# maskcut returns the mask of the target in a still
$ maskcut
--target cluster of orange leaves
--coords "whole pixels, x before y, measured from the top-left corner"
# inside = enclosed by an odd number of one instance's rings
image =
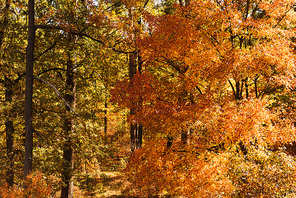
[[[24,182],[23,186],[27,186],[25,188],[21,186],[17,186],[9,187],[6,183],[4,186],[0,187],[0,197],[5,198],[21,198],[25,197],[32,198],[49,198],[52,192],[52,188],[49,182],[45,180],[43,175],[41,173],[37,172],[36,173],[30,174],[26,179]]]
[[[148,197],[157,194],[182,195],[188,197],[212,197],[218,192],[226,195],[231,193],[233,189],[231,182],[227,177],[219,177],[222,173],[226,171],[226,161],[216,160],[214,156],[209,157],[201,156],[194,150],[180,150],[180,145],[176,145],[169,149],[167,148],[165,139],[156,140],[146,142],[145,148],[137,151],[130,159],[129,165],[127,166],[126,171],[133,182],[133,194],[143,197]]]

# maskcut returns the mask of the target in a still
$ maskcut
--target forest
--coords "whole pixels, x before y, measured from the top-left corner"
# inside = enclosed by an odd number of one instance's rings
[[[132,198],[150,197],[187,198],[231,197],[235,198],[296,197],[296,0],[0,0],[0,198],[77,198],[81,197]]]

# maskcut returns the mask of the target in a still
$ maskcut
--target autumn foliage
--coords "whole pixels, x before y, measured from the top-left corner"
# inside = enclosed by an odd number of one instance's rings
[[[137,114],[130,117],[130,122],[140,122],[146,130],[147,138],[144,147],[133,154],[126,170],[135,189],[134,194],[147,197],[157,194],[181,195],[187,197],[255,197],[286,196],[295,192],[295,160],[285,148],[296,140],[294,108],[290,100],[294,101],[295,73],[295,62],[294,43],[296,15],[294,1],[210,1],[196,0],[186,4],[175,3],[171,5],[172,12],[159,15],[146,12],[144,15],[150,34],[142,34],[137,42],[145,71],[137,74],[133,79],[119,82],[113,91],[113,100],[128,108],[138,108]],[[289,94],[289,100],[284,100]]]
[[[0,197],[42,197],[59,196],[63,198],[81,196],[95,196],[109,189],[113,192],[124,186],[122,196],[147,197],[293,197],[296,193],[296,49],[296,0],[108,0],[16,0],[2,0],[0,4],[0,177]],[[123,169],[126,175],[107,173]],[[49,181],[48,175],[54,175],[56,182]],[[24,180],[23,175],[34,172]],[[107,184],[113,187],[105,189]]]
[[[21,198],[25,197],[32,198],[47,198],[51,196],[52,192],[52,188],[49,179],[47,182],[44,176],[41,173],[37,172],[36,173],[30,174],[26,179],[23,185],[27,187],[23,189],[23,186],[18,186],[10,187],[6,184],[0,188],[0,197],[5,198]]]

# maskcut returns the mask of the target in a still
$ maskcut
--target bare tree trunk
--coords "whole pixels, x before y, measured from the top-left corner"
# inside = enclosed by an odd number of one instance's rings
[[[105,106],[104,115],[104,137],[105,135],[104,139],[104,143],[107,144],[107,107],[108,109],[107,101],[107,96],[106,98]]]
[[[135,55],[136,54],[133,53],[129,54],[129,77],[131,84],[132,82],[133,78],[136,73],[136,64]],[[131,148],[132,154],[136,148],[136,141],[137,127],[137,123],[131,123],[130,126],[130,134]],[[136,109],[134,106],[130,111],[130,115],[132,116],[136,115]]]
[[[136,120],[136,121],[132,123],[131,122],[130,129],[131,147],[132,154],[135,150],[136,149],[138,149],[142,147],[142,138],[143,128],[141,124],[139,123],[137,119]],[[141,66],[137,67],[136,55],[133,53],[129,55],[129,76],[131,84],[133,79],[133,78],[137,71],[138,69],[139,73],[141,70]],[[141,102],[134,104],[134,106],[130,111],[130,115],[133,116],[137,116],[138,111],[139,113],[139,108],[141,108]],[[132,84],[130,85],[133,86]]]
[[[75,119],[71,114],[70,108],[66,105],[66,112],[67,116],[65,117],[64,124],[64,133],[65,131],[64,137],[66,140],[63,146],[63,156],[62,179],[63,184],[61,192],[61,198],[73,198],[73,185],[72,176],[74,164],[73,157],[73,148],[72,137],[71,137],[74,132],[75,128]],[[72,109],[75,109],[76,97],[76,67],[72,60],[74,56],[72,52],[72,47],[69,49],[67,65],[67,69],[66,90],[65,99]],[[74,39],[70,39],[70,41],[72,40]]]
[[[0,50],[3,43],[5,30],[6,26],[7,28],[8,22],[8,13],[11,2],[12,1],[6,0],[5,6],[3,10],[3,21],[0,21],[0,26],[3,27],[4,27],[4,28],[0,30]]]
[[[5,123],[6,139],[6,153],[8,162],[7,166],[6,175],[6,182],[9,186],[13,186],[14,180],[14,172],[13,170],[14,166],[14,162],[13,160],[14,156],[13,151],[13,147],[14,137],[13,139],[14,129],[13,120],[12,116],[10,112],[8,112],[6,116],[5,114],[6,119]],[[0,21],[0,26],[4,27],[0,30],[0,49],[2,49],[3,39],[4,41],[5,29],[8,24],[8,14],[11,2],[12,1],[6,0],[4,9],[3,10],[3,16],[4,16],[2,21]],[[12,88],[13,84],[11,80],[6,76],[4,78],[5,98],[5,102],[12,102],[13,91]]]
[[[28,42],[26,54],[26,80],[25,103],[25,150],[24,173],[24,177],[26,177],[32,170],[33,147],[33,138],[32,115],[32,106],[33,84],[33,73],[34,51],[35,36],[34,13],[34,0],[29,0],[28,9],[29,20],[28,33]]]
[[[14,132],[13,119],[11,113],[12,112],[8,112],[6,116],[5,126],[6,132],[6,139],[7,157],[8,161],[6,173],[6,182],[9,186],[13,186],[14,180],[14,170],[13,172],[14,165],[13,156],[14,158],[13,151],[13,144],[14,140],[13,136]],[[13,91],[12,90],[12,81],[8,78],[5,75],[4,87],[5,85],[5,101],[8,102],[12,102]]]
[[[190,130],[188,129],[182,129],[181,136],[181,142],[185,145],[189,145]]]

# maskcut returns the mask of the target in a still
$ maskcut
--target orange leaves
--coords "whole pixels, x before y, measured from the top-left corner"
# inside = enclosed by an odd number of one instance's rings
[[[252,100],[248,101],[245,101],[238,105],[234,102],[231,102],[222,107],[220,106],[214,106],[205,110],[203,114],[195,124],[196,138],[194,141],[200,148],[208,148],[224,143],[226,148],[236,143],[242,142],[246,145],[248,145],[252,142],[256,142],[260,145],[274,145],[274,144],[290,142],[296,140],[295,134],[295,130],[288,121],[285,125],[278,120],[277,119],[277,115],[266,109],[266,102],[258,100]]]
[[[145,17],[150,35],[137,40],[145,72],[136,76],[133,82],[121,82],[115,87],[114,96],[120,102],[131,109],[140,104],[138,113],[134,118],[142,124],[152,140],[145,143],[143,148],[132,157],[127,171],[131,175],[131,179],[138,190],[136,194],[141,195],[164,193],[189,197],[227,196],[234,192],[243,197],[251,194],[258,197],[268,195],[266,189],[271,189],[277,176],[277,171],[290,170],[290,182],[287,188],[283,185],[272,192],[281,194],[280,190],[290,188],[295,182],[294,169],[288,169],[290,160],[287,156],[276,158],[277,154],[269,152],[266,148],[285,144],[296,140],[295,129],[291,122],[295,122],[294,106],[289,106],[289,113],[287,108],[267,108],[273,95],[282,95],[286,88],[292,88],[296,68],[291,39],[294,32],[295,21],[294,14],[290,12],[292,1],[210,1],[194,0],[188,8],[175,5],[174,10],[171,14],[156,16],[146,13]],[[185,131],[190,131],[188,145],[182,145],[175,143]],[[174,137],[174,142],[171,148],[165,148],[165,141],[158,137]],[[251,190],[260,182],[259,194]],[[273,184],[264,186],[263,177]],[[243,156],[236,156],[240,149]],[[234,167],[226,165],[230,160]],[[241,167],[239,163],[245,163],[246,167]],[[273,159],[277,160],[275,165]],[[249,189],[248,184],[252,185]]]
[[[153,79],[151,75],[147,72],[145,72],[141,74],[138,73],[134,76],[132,81],[130,83],[128,80],[124,80],[120,82],[117,83],[114,88],[111,92],[112,96],[112,101],[116,102],[123,106],[130,108],[132,108],[136,107],[138,102],[144,102],[153,100]]]
[[[45,181],[44,177],[41,173],[37,172],[37,173],[30,174],[26,179],[25,181],[26,189],[22,189],[24,188],[22,187],[15,186],[10,188],[6,185],[0,188],[0,196],[4,198],[21,198],[25,197],[32,198],[46,198],[51,196],[52,190],[51,185],[47,182],[49,181]]]
[[[215,195],[226,195],[232,191],[232,186],[230,181],[225,177],[221,177],[226,167],[223,161],[216,159],[217,156],[209,154],[205,155],[200,155],[192,150],[183,150],[182,147],[175,146],[168,149],[165,145],[166,143],[164,139],[147,142],[145,147],[139,150],[130,158],[130,162],[126,170],[127,175],[129,176],[133,186],[135,194],[142,197],[148,197],[157,194],[163,194],[176,195],[190,197],[211,197]]]

